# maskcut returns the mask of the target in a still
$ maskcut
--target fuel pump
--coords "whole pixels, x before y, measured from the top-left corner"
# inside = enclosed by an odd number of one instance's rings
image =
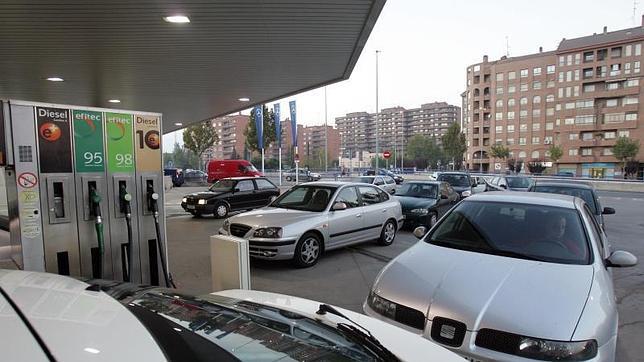
[[[132,251],[133,247],[132,232],[132,219],[131,204],[132,196],[128,192],[124,182],[120,186],[119,193],[120,211],[125,215],[127,234],[127,242],[128,240],[126,257],[127,259],[126,266],[127,270],[124,270],[123,277],[124,281],[128,282],[132,280],[130,280],[132,268]]]
[[[159,195],[155,192],[152,181],[147,184],[147,209],[153,213],[156,234],[157,248],[159,255],[164,279],[167,286],[171,286],[176,289],[176,286],[173,281],[167,270],[167,268],[161,240],[161,236],[159,218],[158,203]]]
[[[98,279],[103,278],[103,260],[105,252],[104,231],[100,204],[101,200],[102,200],[95,187],[91,187],[89,191],[90,191],[90,208],[94,214],[95,222],[95,227],[99,251],[99,256],[97,259],[97,263]]]

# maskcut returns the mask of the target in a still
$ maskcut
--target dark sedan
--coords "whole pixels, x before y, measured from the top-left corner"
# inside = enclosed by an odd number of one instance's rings
[[[505,190],[518,191],[527,191],[532,184],[532,179],[528,177],[522,176],[494,176],[488,184],[488,186],[492,186],[490,191],[501,191]]]
[[[459,195],[462,198],[468,197],[472,195],[477,184],[476,180],[471,176],[467,173],[463,172],[442,172],[437,176],[437,180],[447,182]]]
[[[603,215],[615,213],[615,208],[607,207],[602,208],[599,198],[594,187],[588,184],[579,182],[571,182],[560,181],[556,182],[535,182],[528,190],[532,192],[553,193],[574,196],[578,197],[584,200],[595,218],[604,231],[605,227]]]
[[[434,181],[418,181],[403,184],[396,194],[399,201],[402,207],[402,211],[405,217],[404,225],[413,227],[422,226],[429,228],[435,224],[439,218],[443,216],[448,210],[460,200],[458,193],[446,182]]]
[[[190,194],[185,196],[182,201],[181,205],[184,210],[195,216],[200,216],[206,214],[213,214],[217,218],[223,218],[227,216],[230,211],[249,210],[266,206],[276,198],[280,193],[279,188],[266,178],[260,177],[238,177],[236,178],[228,178],[222,179],[214,183],[207,191]]]

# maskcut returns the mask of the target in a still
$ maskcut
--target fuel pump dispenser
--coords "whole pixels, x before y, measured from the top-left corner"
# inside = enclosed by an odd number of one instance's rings
[[[125,215],[127,235],[127,243],[125,255],[126,260],[123,264],[123,280],[127,282],[131,282],[131,272],[133,269],[133,262],[132,264],[133,257],[132,252],[133,248],[132,225],[132,217],[131,204],[132,196],[127,192],[126,183],[121,183],[119,191],[119,196],[120,212]]]

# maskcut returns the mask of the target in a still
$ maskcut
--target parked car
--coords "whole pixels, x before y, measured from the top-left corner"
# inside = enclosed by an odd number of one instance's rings
[[[378,168],[378,175],[383,176],[389,176],[393,178],[397,185],[398,184],[402,184],[404,181],[404,177],[391,171],[387,169],[382,168]],[[371,169],[364,172],[362,176],[375,176],[376,174],[375,170]]]
[[[469,173],[463,172],[440,172],[437,177],[437,181],[443,181],[449,183],[459,195],[461,198],[470,197],[473,193],[473,188],[477,186],[477,182]]]
[[[488,184],[488,188],[491,191],[502,191],[506,190],[517,191],[528,191],[533,182],[531,178],[523,176],[494,176]]]
[[[530,193],[491,192],[472,196],[459,203],[428,232],[421,242],[416,244],[390,262],[378,276],[363,307],[367,314],[400,326],[441,344],[471,360],[515,361],[522,360],[612,361],[615,357],[618,317],[612,281],[612,268],[634,266],[637,262],[636,256],[624,251],[611,251],[605,234],[582,199],[564,195]],[[414,234],[422,235],[425,231],[418,227]]]
[[[164,176],[171,176],[173,186],[175,187],[179,187],[183,185],[184,181],[184,177],[182,169],[176,168],[164,168]]]
[[[396,183],[394,179],[389,176],[362,176],[358,177],[352,177],[350,181],[362,183],[371,184],[378,186],[390,194],[394,194],[396,191]]]
[[[297,297],[251,290],[228,290],[197,296],[177,290],[103,280],[79,280],[63,275],[0,269],[0,303],[3,307],[0,330],[3,361],[235,361],[319,360],[366,361],[463,361],[460,357],[444,348],[413,334],[359,313]]]
[[[251,257],[274,260],[291,259],[296,267],[309,267],[315,265],[323,252],[357,243],[378,239],[379,244],[385,246],[393,244],[398,229],[402,226],[403,218],[400,203],[378,187],[358,183],[336,182],[312,182],[293,187],[267,207],[227,218],[219,232],[225,235],[232,235],[249,240],[250,252]]]
[[[212,183],[223,178],[239,177],[264,176],[255,167],[253,164],[245,160],[211,160],[207,165],[208,183]]]
[[[207,175],[204,171],[191,169],[187,169],[185,170],[184,171],[184,182],[190,184],[203,184],[207,183]]]
[[[296,181],[296,174],[299,173],[297,180],[301,182],[307,182],[318,181],[321,179],[321,175],[318,173],[314,173],[306,169],[298,169],[296,173],[296,169],[292,169],[284,171],[283,175],[287,181]]]
[[[449,184],[445,182],[435,181],[414,181],[403,184],[396,194],[396,198],[400,202],[405,219],[404,225],[409,227],[424,226],[431,228],[437,221],[441,217],[460,200],[459,196]]]
[[[551,193],[574,196],[578,197],[584,200],[599,224],[604,231],[605,229],[605,223],[603,215],[615,214],[615,209],[610,207],[603,207],[602,209],[601,203],[596,191],[592,185],[587,183],[571,181],[563,181],[540,181],[532,185],[528,190],[532,192]]]
[[[181,205],[184,210],[195,216],[200,216],[206,214],[213,214],[217,218],[225,218],[230,211],[246,210],[250,210],[268,205],[279,196],[280,192],[278,187],[265,177],[238,177],[222,179],[214,183],[207,191],[194,193],[186,195],[182,200]]]

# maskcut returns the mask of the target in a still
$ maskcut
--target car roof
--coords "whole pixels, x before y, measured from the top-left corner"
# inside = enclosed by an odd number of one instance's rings
[[[496,192],[488,192],[475,194],[467,198],[465,202],[471,201],[494,202],[502,202],[526,204],[557,207],[572,209],[576,208],[576,204],[582,200],[573,196],[549,193],[531,192],[507,192],[500,191]]]
[[[461,175],[472,176],[471,174],[464,172],[454,171],[450,171],[452,172],[439,172],[438,176],[445,175]]]
[[[434,184],[439,185],[443,183],[447,183],[445,181],[429,180],[411,180],[405,183],[424,184]]]
[[[588,189],[594,189],[593,186],[587,183],[578,181],[567,181],[569,182],[563,181],[542,181],[536,180],[534,187],[545,186],[551,186],[571,188]]]
[[[220,179],[222,180],[247,180],[262,179],[266,179],[266,177],[262,176],[256,176],[258,177],[252,176],[239,176],[235,177],[230,177]]]
[[[339,181],[317,181],[313,182],[308,182],[297,186],[306,186],[313,185],[317,186],[336,187],[346,186],[367,185],[372,186],[374,185],[359,182]]]

